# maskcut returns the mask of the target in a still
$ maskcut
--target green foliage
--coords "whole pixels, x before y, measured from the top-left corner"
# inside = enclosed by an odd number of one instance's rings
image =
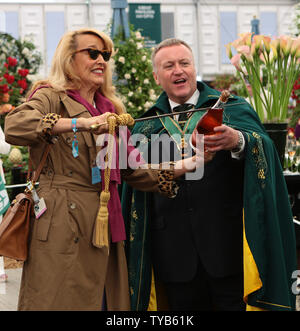
[[[298,2],[293,8],[292,12],[291,23],[290,27],[289,28],[290,31],[293,36],[299,36],[300,34],[300,2]]]
[[[114,83],[120,96],[126,107],[127,112],[136,118],[142,115],[145,111],[151,107],[158,97],[161,92],[161,88],[155,83],[152,73],[151,50],[145,47],[144,38],[139,31],[134,31],[132,25],[130,28],[130,38],[127,38],[124,42],[122,34],[121,32],[117,37],[114,38],[114,46],[118,53],[114,56],[115,62],[115,71],[116,75]]]

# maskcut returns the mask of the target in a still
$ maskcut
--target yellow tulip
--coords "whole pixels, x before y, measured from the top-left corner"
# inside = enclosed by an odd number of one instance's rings
[[[275,59],[277,59],[278,55],[278,51],[280,51],[280,44],[278,39],[273,39],[272,41],[271,39],[270,46],[272,50],[274,60]]]
[[[235,40],[231,43],[232,47],[235,47],[233,48],[238,49],[236,48],[240,46],[243,45],[243,40],[240,38],[239,38]]]
[[[233,56],[231,47],[231,43],[229,43],[225,45],[226,51],[226,53],[229,59],[231,59]]]
[[[291,54],[292,56],[296,56],[297,58],[299,57],[300,47],[300,39],[299,37],[295,39],[293,39],[291,47]]]
[[[262,39],[264,47],[268,54],[270,53],[270,48],[271,38],[267,36],[263,36],[263,39]]]
[[[269,58],[269,62],[272,64],[277,58],[277,51],[275,51],[275,54],[273,48],[271,53],[270,51]],[[272,49],[272,46],[271,47]]]
[[[290,54],[291,48],[293,42],[292,38],[291,38],[287,36],[282,36],[279,38],[280,48],[281,50],[285,56],[288,56]]]
[[[262,50],[263,42],[263,37],[265,36],[261,35],[254,35],[253,38],[253,42],[255,46],[256,50]]]
[[[247,33],[243,33],[239,34],[243,43],[245,44],[243,45],[246,45],[250,47],[251,45],[252,37],[252,33],[250,32],[245,32]]]

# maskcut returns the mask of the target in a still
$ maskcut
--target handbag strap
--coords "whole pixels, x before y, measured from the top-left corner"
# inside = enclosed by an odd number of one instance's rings
[[[33,173],[32,178],[32,180],[33,186],[38,179],[40,175],[42,169],[44,165],[48,155],[50,151],[51,146],[52,145],[48,144],[43,154],[42,158],[38,167]],[[31,163],[30,157],[29,158],[29,167]],[[30,169],[28,169],[28,174],[30,174]]]

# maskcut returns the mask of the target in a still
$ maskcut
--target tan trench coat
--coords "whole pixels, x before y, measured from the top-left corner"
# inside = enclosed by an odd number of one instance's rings
[[[72,155],[71,148],[73,132],[60,134],[58,140],[52,147],[39,181],[38,195],[46,200],[47,211],[37,220],[33,218],[28,260],[24,263],[19,300],[19,310],[101,310],[104,287],[106,289],[107,310],[130,310],[127,268],[123,242],[110,244],[110,253],[108,257],[106,250],[97,248],[92,245],[94,226],[99,206],[100,184],[92,184],[91,177],[91,169],[99,148],[95,143],[97,137],[88,132],[79,132],[77,135],[79,143],[79,157],[75,159]],[[50,88],[42,88],[35,93],[31,100],[18,107],[6,117],[5,124],[6,141],[11,144],[18,145],[30,145],[30,155],[35,169],[37,167],[46,145],[44,138],[43,129],[48,126],[41,119],[48,113],[58,113],[65,117],[90,117],[89,112],[81,105],[63,93],[56,93]],[[136,171],[126,179],[135,184],[137,188],[148,187],[147,190],[158,191],[157,184],[157,173],[153,171]]]

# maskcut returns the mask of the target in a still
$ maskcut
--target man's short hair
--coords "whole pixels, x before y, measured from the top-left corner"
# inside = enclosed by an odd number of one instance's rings
[[[180,39],[174,38],[168,38],[159,43],[154,49],[152,53],[151,59],[152,61],[153,70],[155,70],[155,62],[154,62],[156,54],[157,54],[159,50],[163,48],[172,46],[177,45],[183,45],[188,48],[191,52],[193,54],[191,47],[184,41]]]

